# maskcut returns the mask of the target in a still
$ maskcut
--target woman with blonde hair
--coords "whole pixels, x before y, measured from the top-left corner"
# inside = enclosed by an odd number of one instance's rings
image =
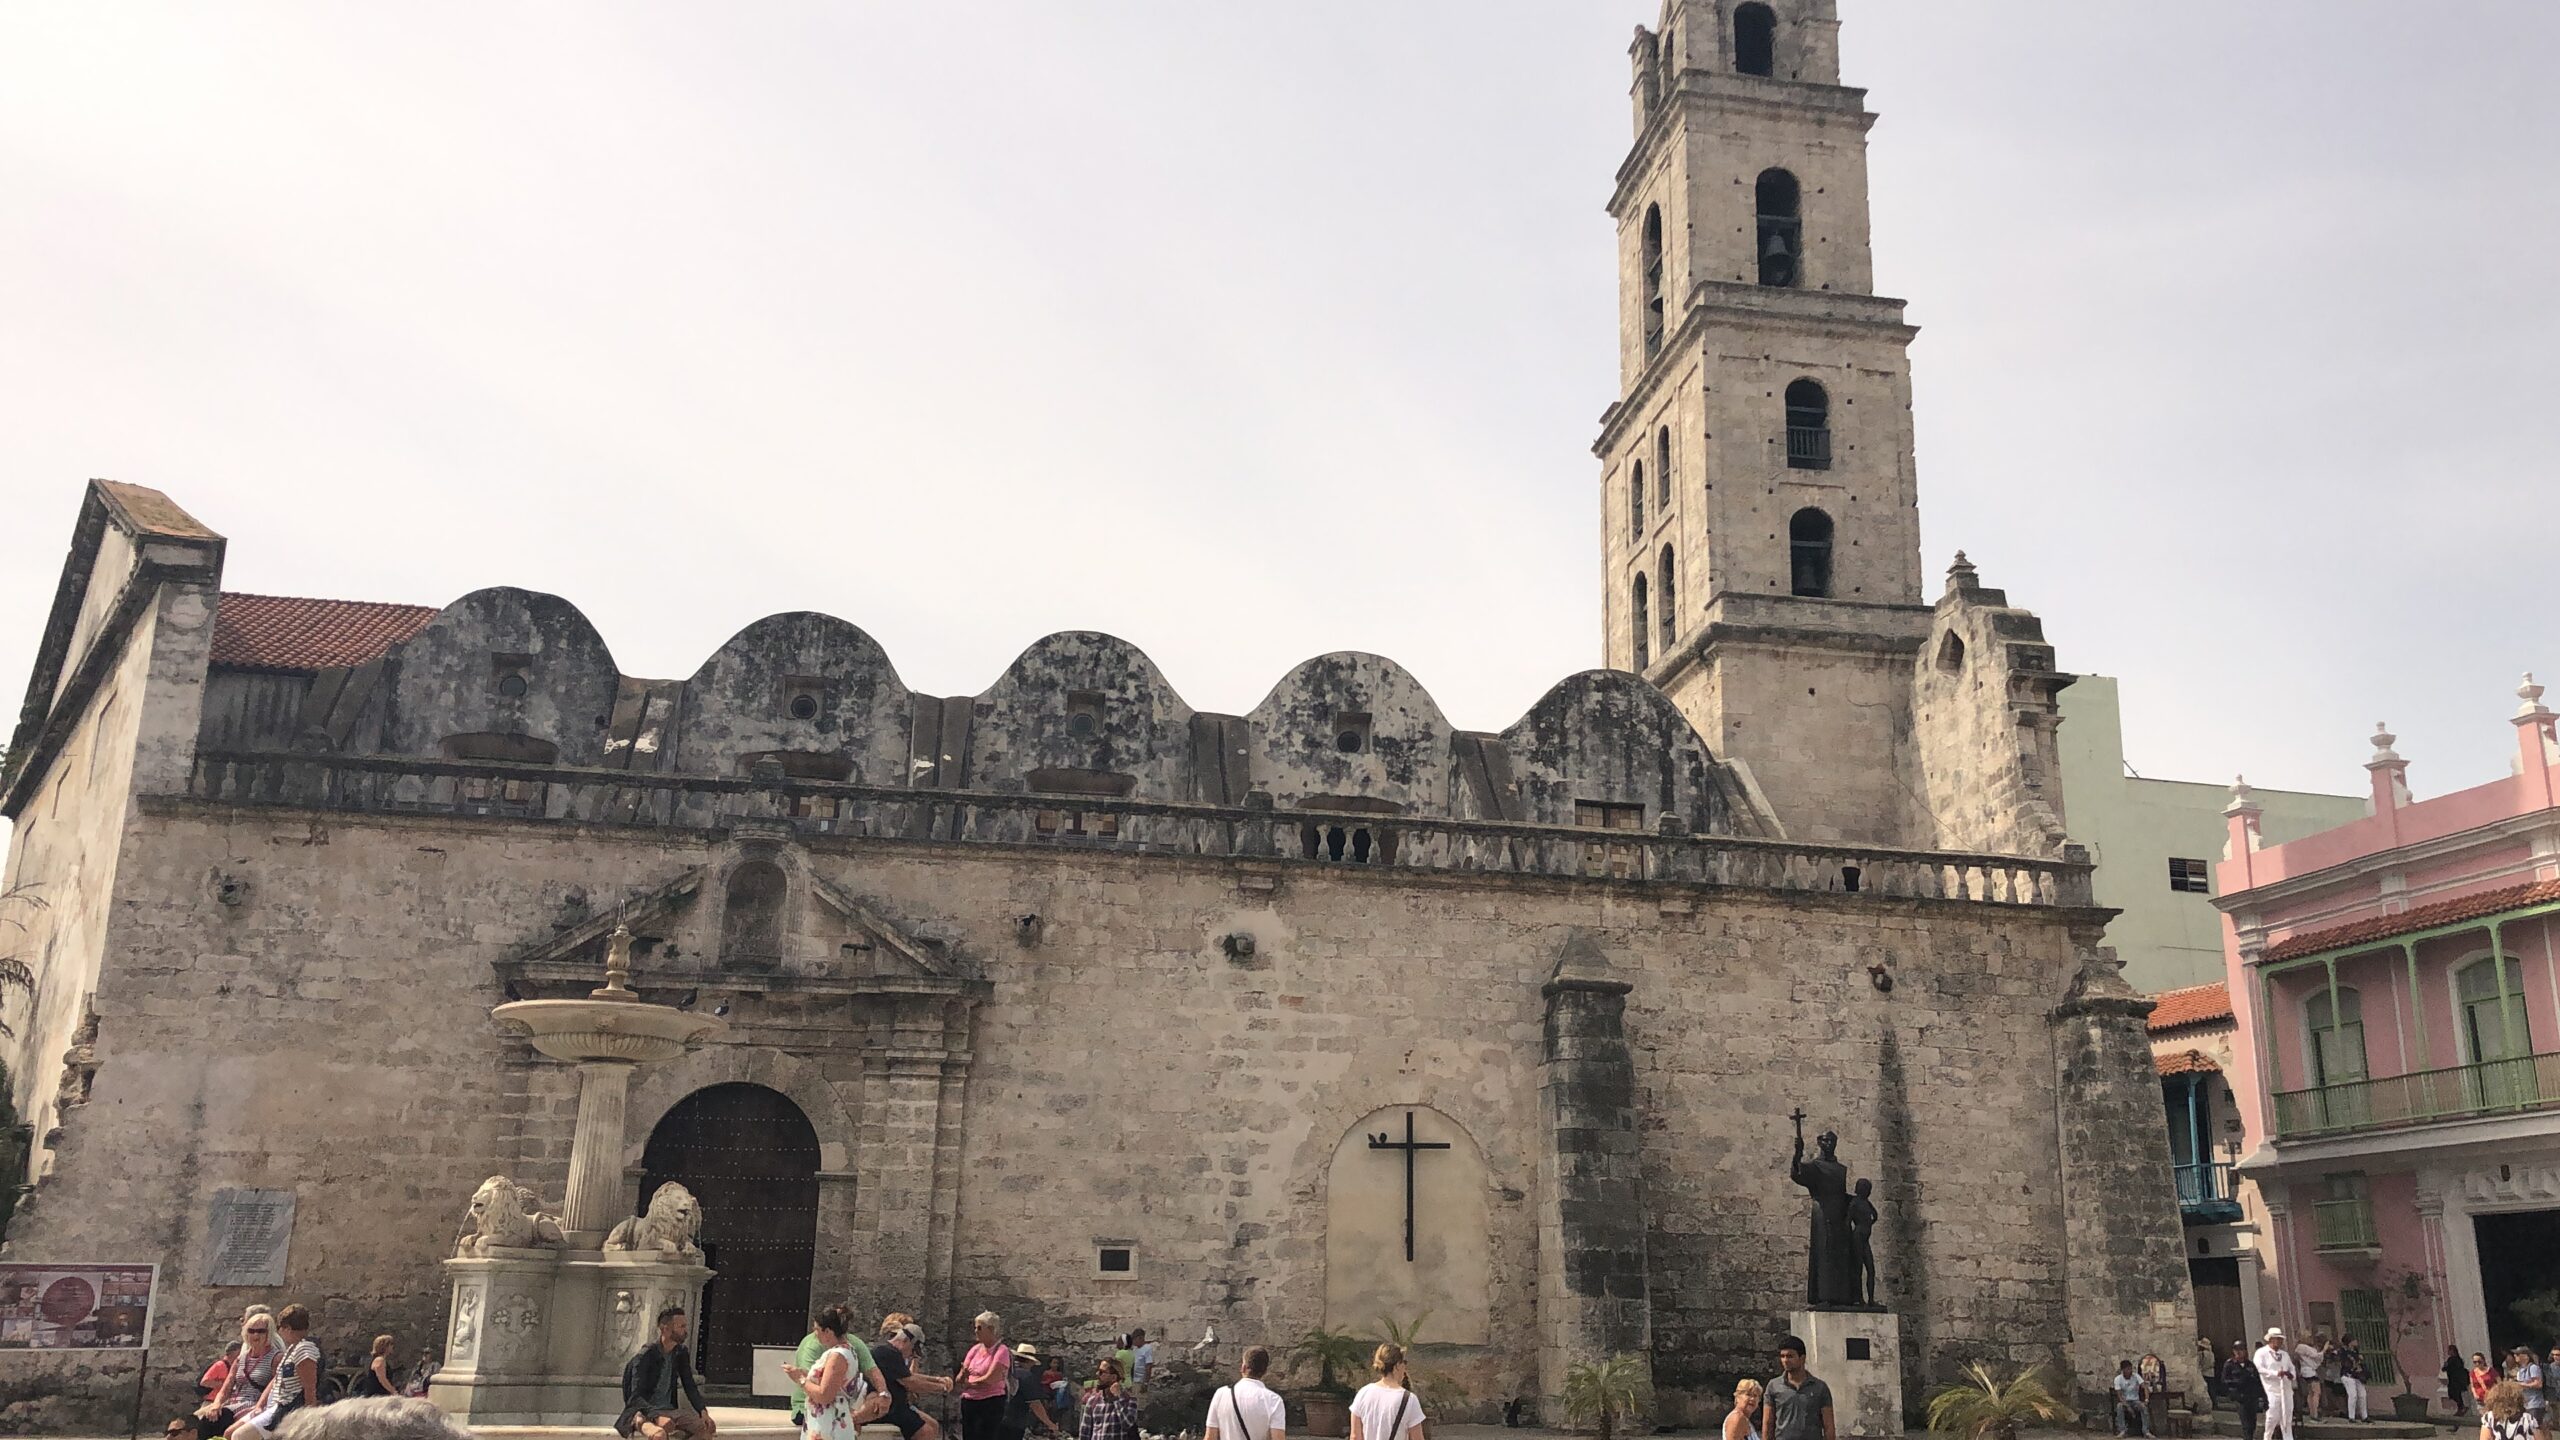
[[[1407,1354],[1401,1346],[1389,1342],[1378,1347],[1373,1358],[1373,1370],[1378,1378],[1359,1390],[1350,1405],[1350,1440],[1405,1440],[1409,1435],[1419,1440],[1420,1428],[1427,1417],[1420,1402],[1410,1389]]]
[[[2491,1387],[2483,1402],[2481,1412],[2481,1440],[2525,1440],[2536,1433],[2538,1427],[2525,1407],[2524,1387],[2516,1381],[2504,1380]]]
[[[1754,1379],[1744,1378],[1735,1388],[1732,1407],[1723,1424],[1723,1440],[1760,1440],[1757,1424],[1762,1405],[1764,1389],[1761,1383]]]

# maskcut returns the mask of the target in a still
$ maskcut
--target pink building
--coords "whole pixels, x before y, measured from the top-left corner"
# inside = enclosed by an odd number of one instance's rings
[[[2404,761],[2377,727],[2368,817],[2280,845],[2264,845],[2247,784],[2235,785],[2215,901],[2228,917],[2227,970],[2236,1026],[2232,1075],[2246,1150],[2240,1173],[2255,1182],[2267,1233],[2258,1238],[2266,1313],[2290,1327],[2356,1331],[2375,1356],[2390,1350],[2391,1312],[2417,1324],[2396,1346],[2421,1395],[2437,1396],[2443,1350],[2554,1344],[2536,1296],[2560,1300],[2560,895],[2560,739],[2530,674],[2518,692],[2516,774],[2422,802],[2410,797]]]

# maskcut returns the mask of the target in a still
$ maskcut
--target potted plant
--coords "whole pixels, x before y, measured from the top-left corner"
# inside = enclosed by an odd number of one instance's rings
[[[2039,1370],[2025,1370],[2003,1383],[1981,1362],[1964,1367],[1964,1380],[1932,1390],[1927,1398],[1927,1423],[1931,1433],[1953,1440],[2016,1440],[2025,1426],[2034,1421],[2057,1421],[2069,1418],[2073,1411],[2047,1388]]]
[[[1580,1362],[1568,1368],[1561,1397],[1568,1425],[1595,1427],[1600,1440],[1612,1440],[1621,1421],[1631,1421],[1651,1407],[1653,1396],[1649,1372],[1644,1357],[1634,1352],[1620,1352],[1604,1360]]]
[[[1338,1438],[1347,1435],[1350,1389],[1337,1378],[1337,1371],[1356,1375],[1366,1358],[1364,1341],[1351,1331],[1317,1325],[1304,1333],[1289,1352],[1294,1365],[1312,1364],[1318,1369],[1317,1387],[1300,1398],[1309,1435]]]
[[[2429,1398],[2415,1391],[2411,1371],[2402,1352],[2402,1342],[2419,1335],[2433,1333],[2437,1291],[2425,1271],[2390,1264],[2377,1271],[2374,1280],[2381,1296],[2391,1361],[2402,1382],[2401,1392],[2392,1397],[2396,1420],[2422,1423],[2428,1420]]]

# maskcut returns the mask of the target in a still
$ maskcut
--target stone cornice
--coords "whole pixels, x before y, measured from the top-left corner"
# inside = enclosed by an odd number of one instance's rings
[[[1617,216],[1636,178],[1643,172],[1653,151],[1690,118],[1709,120],[1734,116],[1765,118],[1808,118],[1821,122],[1854,121],[1862,134],[1872,127],[1878,116],[1865,109],[1865,88],[1780,80],[1692,68],[1679,73],[1670,94],[1657,105],[1616,172],[1607,212]]]
[[[1627,387],[1625,394],[1602,413],[1600,433],[1591,449],[1604,460],[1641,416],[1649,413],[1657,393],[1677,376],[1686,364],[1705,364],[1706,358],[1698,349],[1716,321],[1766,334],[1792,334],[1824,339],[1884,337],[1905,348],[1920,331],[1901,320],[1905,302],[1895,298],[1704,280],[1693,283],[1678,326],[1667,332],[1661,345]]]

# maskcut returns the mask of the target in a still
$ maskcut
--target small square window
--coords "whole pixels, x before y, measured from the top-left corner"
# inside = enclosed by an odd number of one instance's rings
[[[2174,857],[2168,860],[2170,889],[2182,893],[2211,894],[2206,860]]]
[[[1094,691],[1069,691],[1067,699],[1067,719],[1069,734],[1079,739],[1095,739],[1101,735],[1103,728],[1103,695]]]
[[[1127,1278],[1134,1274],[1134,1247],[1122,1244],[1103,1244],[1096,1247],[1096,1265],[1097,1273],[1104,1276]]]
[[[1577,800],[1574,823],[1577,827],[1637,831],[1643,830],[1645,809],[1642,804],[1618,804]]]
[[[784,678],[781,683],[779,701],[781,709],[791,719],[805,722],[818,720],[826,709],[826,682],[821,678],[794,676]]]
[[[492,655],[492,685],[498,695],[508,699],[520,699],[530,691],[533,658],[530,654],[496,653]]]

